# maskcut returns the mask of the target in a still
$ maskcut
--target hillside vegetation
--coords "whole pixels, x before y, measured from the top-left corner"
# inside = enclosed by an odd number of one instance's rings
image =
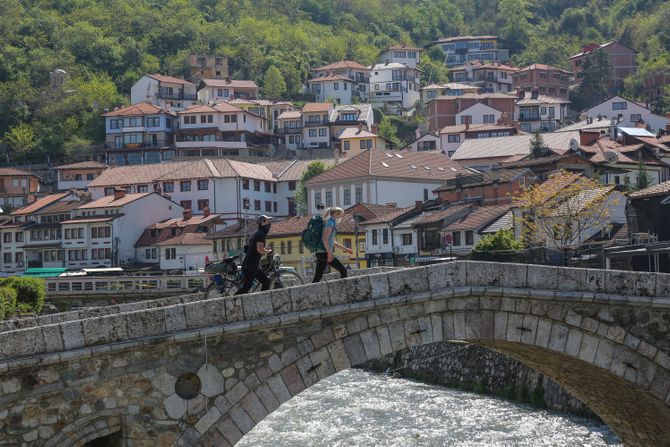
[[[400,42],[424,46],[438,37],[465,34],[495,34],[511,41],[515,64],[541,62],[568,68],[568,56],[579,51],[581,43],[617,40],[638,50],[642,74],[670,63],[670,2],[651,0],[385,0],[0,0],[0,136],[2,143],[1,163],[60,161],[87,157],[92,147],[104,140],[104,129],[99,115],[103,110],[125,102],[132,84],[144,73],[153,72],[182,76],[187,75],[186,58],[190,52],[227,55],[233,78],[256,80],[262,88],[266,71],[274,65],[283,75],[290,98],[300,99],[301,83],[309,77],[310,68],[343,58],[371,64],[384,46]],[[423,64],[425,81],[445,81],[447,77],[439,51],[433,50]],[[58,67],[70,73],[71,83],[59,91],[49,91],[49,73]],[[629,81],[629,95],[639,94],[640,76]]]

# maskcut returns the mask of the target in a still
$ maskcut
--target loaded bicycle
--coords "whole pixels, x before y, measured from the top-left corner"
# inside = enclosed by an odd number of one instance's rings
[[[211,274],[210,282],[205,291],[206,297],[211,298],[234,295],[237,290],[242,287],[243,277],[240,267],[235,263],[239,256],[226,257],[220,262],[211,264],[205,267],[205,272]],[[272,284],[271,288],[276,289],[294,285],[300,285],[304,284],[302,277],[298,274],[294,268],[281,265],[281,258],[272,252],[261,260],[260,267],[270,280]],[[260,289],[260,283],[255,280],[249,293],[252,293]]]

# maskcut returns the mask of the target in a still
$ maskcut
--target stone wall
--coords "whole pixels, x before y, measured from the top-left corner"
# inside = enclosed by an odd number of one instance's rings
[[[367,362],[363,367],[379,372],[387,371],[395,375],[453,388],[493,395],[539,407],[594,418],[598,418],[587,406],[551,379],[521,363],[494,351],[472,344],[442,342],[414,347]]]

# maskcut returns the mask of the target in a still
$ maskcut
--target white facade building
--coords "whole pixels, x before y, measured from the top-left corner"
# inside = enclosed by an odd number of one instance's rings
[[[356,85],[355,81],[344,76],[331,74],[326,76],[319,77],[308,80],[309,92],[314,95],[316,102],[333,102],[339,105],[347,105],[353,103],[353,94]]]
[[[423,49],[417,47],[413,47],[402,45],[395,45],[386,48],[380,55],[378,59],[380,63],[385,64],[383,63],[395,62],[403,64],[413,69],[418,68],[420,61],[421,53]]]
[[[135,104],[143,102],[149,102],[155,105],[177,111],[182,110],[193,105],[197,102],[197,97],[196,86],[192,83],[188,81],[174,77],[157,74],[144,74],[131,88],[131,104]]]
[[[420,100],[420,80],[419,71],[404,64],[397,62],[390,62],[388,63],[378,64],[372,67],[370,75],[370,102],[374,108],[387,108],[399,114],[410,114],[414,108],[416,103]]]
[[[595,120],[606,118],[611,119],[620,117],[618,124],[625,127],[634,127],[641,120],[649,126],[651,132],[657,133],[659,129],[665,130],[667,126],[670,122],[667,118],[654,114],[650,110],[635,102],[627,100],[619,96],[614,97],[586,111],[587,118]]]
[[[477,103],[461,111],[456,114],[456,124],[467,124],[465,123],[474,124],[496,124],[501,119],[502,115],[501,111],[485,104],[481,103]]]

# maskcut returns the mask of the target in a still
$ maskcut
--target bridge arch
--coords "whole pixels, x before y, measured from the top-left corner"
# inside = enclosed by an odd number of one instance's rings
[[[161,445],[232,445],[283,402],[330,374],[404,348],[446,340],[463,340],[500,351],[544,373],[579,397],[607,422],[627,445],[666,445],[670,435],[670,275],[474,262],[456,262],[447,264],[368,275],[238,297],[204,300],[193,297],[103,308],[98,314],[76,312],[50,317],[32,327],[0,329],[0,398],[7,411],[0,410],[0,437],[48,446],[50,434],[61,433],[62,445],[82,445],[89,440],[87,430],[101,417],[119,424],[129,445],[160,440]],[[182,399],[174,388],[178,378],[189,373],[198,375],[201,385],[187,394],[193,399]]]

